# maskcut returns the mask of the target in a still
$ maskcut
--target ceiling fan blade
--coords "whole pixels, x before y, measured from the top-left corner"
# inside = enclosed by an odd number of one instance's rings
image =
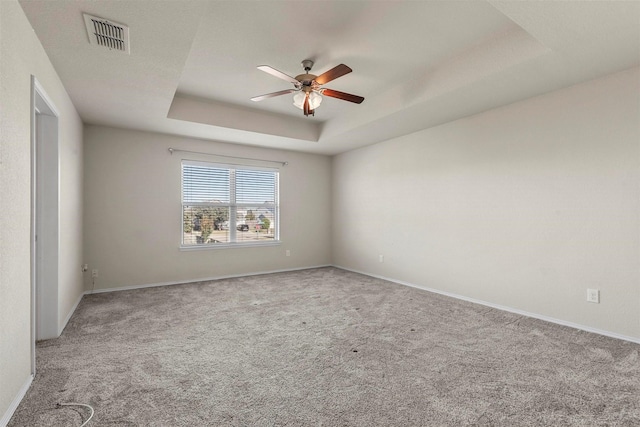
[[[284,90],[267,94],[251,98],[251,100],[255,102],[270,98],[287,94],[297,91],[294,89],[287,89],[289,90]]]
[[[344,64],[341,64],[337,66],[317,77],[315,80],[317,84],[322,85],[327,83],[337,78],[352,72],[352,69]]]
[[[359,104],[363,102],[364,98],[360,96],[350,94],[338,91],[329,89],[324,89],[321,91],[322,95],[323,95],[343,100]]]
[[[296,85],[300,84],[299,83],[296,79],[269,66],[267,65],[263,65],[256,67],[260,70],[279,78],[292,83]]]

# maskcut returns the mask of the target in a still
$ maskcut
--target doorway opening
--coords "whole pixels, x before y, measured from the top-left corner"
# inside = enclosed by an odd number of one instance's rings
[[[57,110],[35,77],[32,75],[31,84],[32,105],[31,126],[31,293],[32,374],[35,375],[35,341],[58,337],[58,287],[59,227],[59,130]]]

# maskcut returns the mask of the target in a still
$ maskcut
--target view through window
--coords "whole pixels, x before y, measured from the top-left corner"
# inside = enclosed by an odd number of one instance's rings
[[[190,246],[254,244],[278,241],[278,170],[272,169],[234,166],[191,161],[182,161],[182,246]]]

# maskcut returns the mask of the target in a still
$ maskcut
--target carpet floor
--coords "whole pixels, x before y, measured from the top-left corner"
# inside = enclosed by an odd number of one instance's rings
[[[334,268],[317,269],[85,296],[60,338],[37,343],[37,376],[8,426],[79,426],[90,415],[84,407],[56,407],[57,402],[78,402],[92,405],[96,413],[89,426],[564,426],[640,426],[640,345],[560,326]]]

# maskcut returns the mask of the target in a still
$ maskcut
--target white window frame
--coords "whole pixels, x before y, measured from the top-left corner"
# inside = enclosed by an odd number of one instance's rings
[[[279,196],[279,168],[273,168],[253,166],[189,160],[182,159],[180,170],[181,188],[180,223],[180,249],[185,251],[217,249],[240,248],[262,246],[276,246],[281,244],[280,239],[280,219]],[[212,203],[185,203],[184,198],[184,174],[183,170],[185,165],[191,165],[207,167],[227,169],[233,171],[241,170],[274,172],[276,181],[274,211],[274,238],[267,241],[236,241],[237,235],[236,225],[238,208],[248,207],[252,208],[258,206],[254,203],[237,203],[236,198],[236,189],[235,172],[230,173],[230,194],[229,203],[214,204]],[[191,206],[200,206],[229,208],[229,238],[230,242],[189,245],[184,245],[184,205]]]

